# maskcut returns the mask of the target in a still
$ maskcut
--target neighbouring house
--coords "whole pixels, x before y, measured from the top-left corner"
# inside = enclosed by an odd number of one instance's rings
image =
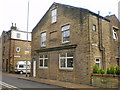
[[[32,52],[31,51],[31,34],[32,33],[28,32],[28,41],[27,38],[27,33],[26,31],[22,31],[17,29],[16,25],[16,23],[14,27],[12,23],[12,25],[9,31],[3,31],[1,36],[2,42],[2,71],[7,72],[14,72],[16,63],[19,61],[28,61],[26,60],[30,61],[31,59],[31,53],[27,53],[27,57],[26,55],[26,51]],[[28,49],[27,47],[28,45]]]
[[[0,70],[2,70],[2,40],[0,36]]]
[[[34,28],[32,31],[31,55],[32,60],[32,64],[31,75],[34,77],[39,78],[56,80],[63,81],[78,83],[89,84],[91,83],[90,79],[93,71],[93,67],[96,63],[97,64],[99,68],[103,68],[105,71],[111,64],[113,65],[117,65],[118,52],[119,30],[118,26],[114,26],[113,24],[111,29],[111,20],[101,16],[100,15],[83,8],[80,8],[62,4],[57,3],[53,3],[51,7],[48,10],[43,17]],[[115,28],[114,32],[113,33],[113,28]]]

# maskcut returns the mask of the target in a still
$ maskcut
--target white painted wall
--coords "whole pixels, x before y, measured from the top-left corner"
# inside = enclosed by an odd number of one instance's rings
[[[14,30],[12,30],[11,33],[11,37],[12,39],[23,40],[27,40],[27,32],[18,31]],[[28,33],[28,41],[31,41],[31,33]],[[20,33],[20,38],[17,38],[17,33]]]

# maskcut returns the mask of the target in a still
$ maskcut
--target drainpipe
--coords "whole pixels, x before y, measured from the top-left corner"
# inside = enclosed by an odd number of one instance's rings
[[[11,54],[11,32],[10,34],[10,40],[9,51],[9,72],[10,70],[10,66]]]
[[[99,50],[101,51],[102,57],[102,67],[105,71],[106,70],[106,66],[105,57],[105,48],[103,47],[102,34],[102,22],[99,14],[101,13],[99,11],[98,13],[98,31],[99,45]]]

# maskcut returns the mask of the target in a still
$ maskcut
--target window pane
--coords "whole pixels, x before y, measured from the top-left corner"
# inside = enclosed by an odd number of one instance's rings
[[[41,46],[46,46],[46,32],[42,33],[41,34]]]
[[[55,10],[52,10],[52,16],[55,16],[57,13],[57,9],[53,9]]]
[[[20,38],[20,33],[17,33],[17,38]]]
[[[62,31],[69,30],[70,29],[70,25],[66,25],[68,26],[63,26],[62,29]]]
[[[44,62],[44,67],[47,67],[48,65],[48,59],[45,59]]]
[[[43,66],[43,60],[40,60],[40,66]]]
[[[19,65],[19,68],[23,68],[24,66],[23,65]]]
[[[73,58],[69,58],[68,60],[67,58],[67,67],[73,67]]]
[[[65,53],[61,53],[60,56],[61,57],[66,57]]]
[[[40,55],[40,58],[43,58],[43,55]]]
[[[100,59],[96,59],[96,61],[100,61]]]
[[[63,42],[70,41],[70,37],[64,37],[63,40]]]
[[[44,58],[47,58],[47,55],[44,55]]]
[[[70,31],[64,31],[62,37],[63,35],[63,42],[71,40],[70,39]]]
[[[52,10],[52,23],[56,22],[56,17],[57,19],[56,15],[57,17],[57,9],[53,9],[55,10]]]
[[[60,65],[61,67],[65,67],[65,59],[60,59]]]
[[[73,53],[72,52],[68,52],[67,55],[67,57],[73,57]]]
[[[96,30],[96,25],[93,25],[93,30]]]

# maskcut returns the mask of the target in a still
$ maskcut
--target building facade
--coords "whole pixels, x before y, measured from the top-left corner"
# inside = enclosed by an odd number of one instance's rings
[[[0,70],[2,70],[2,40],[0,36]]]
[[[2,36],[2,63],[3,67],[2,65],[2,70],[6,72],[14,72],[15,66],[18,60],[19,61],[26,61],[26,60],[30,61],[31,59],[31,53],[29,53],[26,55],[25,51],[27,51],[31,52],[31,33],[28,33],[28,43],[27,40],[27,32],[18,30],[16,26],[17,25],[13,26],[13,25],[12,23],[11,29],[8,31],[3,31],[1,38]],[[28,45],[28,49],[27,47]]]
[[[117,51],[118,51],[118,48],[116,47],[118,45],[118,39],[119,37],[115,41],[111,27],[110,27],[110,20],[99,15],[99,14],[94,13],[86,9],[60,4],[59,3],[53,3],[53,4],[42,18],[39,23],[35,26],[35,28],[32,30],[32,43],[31,43],[32,47],[31,47],[31,54],[32,56],[32,72],[33,77],[36,77],[36,78],[44,78],[44,79],[60,80],[60,81],[74,82],[74,83],[84,83],[84,84],[90,84],[90,78],[93,71],[93,67],[95,64],[97,64],[99,68],[103,68],[104,70],[107,70],[107,67],[111,66],[111,61],[114,61],[113,65],[117,65],[116,56],[118,57],[118,52],[115,51],[117,49]],[[114,43],[115,45],[113,48],[113,41],[117,43]],[[111,49],[111,47],[114,49],[115,48],[115,50],[114,51]],[[115,33],[118,34],[119,30]],[[114,55],[115,52],[115,55]]]

